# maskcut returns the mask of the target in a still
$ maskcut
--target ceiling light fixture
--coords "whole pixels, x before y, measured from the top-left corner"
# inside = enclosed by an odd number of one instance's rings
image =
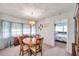
[[[35,25],[36,23],[36,21],[32,20],[30,20],[29,23],[31,25]]]

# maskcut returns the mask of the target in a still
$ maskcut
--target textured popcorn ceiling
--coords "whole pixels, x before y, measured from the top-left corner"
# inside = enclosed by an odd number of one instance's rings
[[[74,9],[75,5],[76,4],[70,3],[45,3],[41,4],[39,3],[35,4],[31,3],[3,3],[5,4],[1,3],[0,4],[0,14],[5,15],[3,14],[7,15],[11,15],[10,16],[22,18],[26,20],[29,19],[39,20],[45,18],[53,16],[59,14],[71,11]]]

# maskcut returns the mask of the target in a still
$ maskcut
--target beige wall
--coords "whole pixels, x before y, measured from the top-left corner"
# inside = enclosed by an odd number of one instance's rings
[[[37,33],[38,33],[44,37],[44,43],[46,43],[53,46],[55,45],[54,36],[54,31],[55,27],[54,29],[54,23],[58,20],[67,19],[67,23],[68,29],[67,28],[68,32],[67,43],[66,48],[67,46],[66,51],[70,53],[72,52],[72,42],[74,42],[74,30],[75,32],[74,23],[74,19],[73,21],[74,14],[74,10],[66,13],[64,13],[60,15],[55,16],[41,20],[37,23],[37,29],[38,29]],[[40,31],[38,28],[40,24],[44,24],[43,25],[45,24],[48,23],[48,26],[45,28],[44,28]]]
[[[49,19],[44,19],[38,22],[37,23],[37,33],[44,37],[44,43],[46,43],[50,45],[54,46],[54,30],[51,29],[54,29],[54,26],[52,18],[47,18]],[[40,24],[44,25],[43,26],[42,30],[39,29]]]

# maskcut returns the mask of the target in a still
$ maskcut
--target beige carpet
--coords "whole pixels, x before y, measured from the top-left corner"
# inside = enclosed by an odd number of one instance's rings
[[[62,42],[55,41],[55,46],[60,47],[64,49],[66,49],[66,43],[62,43]]]
[[[52,47],[45,44],[43,46],[43,56],[71,56],[65,51],[66,50],[60,47]],[[19,46],[14,47],[13,45],[10,49],[10,47],[2,50],[0,52],[0,56],[19,56]],[[40,56],[40,53],[38,53],[38,56]],[[24,56],[28,56],[28,54],[27,54]]]

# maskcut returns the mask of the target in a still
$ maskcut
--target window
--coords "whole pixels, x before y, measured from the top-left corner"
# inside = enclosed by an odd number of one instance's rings
[[[22,24],[16,23],[12,23],[11,30],[12,36],[15,36],[22,35]]]
[[[16,24],[16,29],[17,27],[16,31],[17,35],[22,35],[22,24]]]
[[[59,32],[57,31],[62,32],[63,30],[63,26],[56,26],[56,31]]]
[[[23,34],[30,34],[30,25],[27,25],[23,24]],[[36,30],[35,26],[32,26],[32,34],[33,36],[36,32]]]
[[[67,25],[64,25],[64,32],[67,32]]]
[[[0,40],[2,37],[2,21],[0,19]]]
[[[3,38],[7,38],[12,36],[15,37],[19,35],[26,34],[30,34],[30,25],[23,24],[19,23],[10,22],[4,21],[2,21],[3,33]],[[35,34],[36,32],[35,26],[32,26],[32,34]]]
[[[67,32],[67,25],[63,23],[58,23],[60,24],[56,24],[56,32]]]
[[[32,34],[35,35],[36,34],[36,30],[35,26],[32,26]]]
[[[23,34],[30,34],[30,26],[25,24],[23,24]]]
[[[3,21],[2,23],[3,29],[3,38],[7,38],[10,37],[10,23],[8,22]]]
[[[11,30],[12,36],[16,36],[16,32],[17,32],[16,28],[16,24],[14,23],[12,23],[11,28]]]

